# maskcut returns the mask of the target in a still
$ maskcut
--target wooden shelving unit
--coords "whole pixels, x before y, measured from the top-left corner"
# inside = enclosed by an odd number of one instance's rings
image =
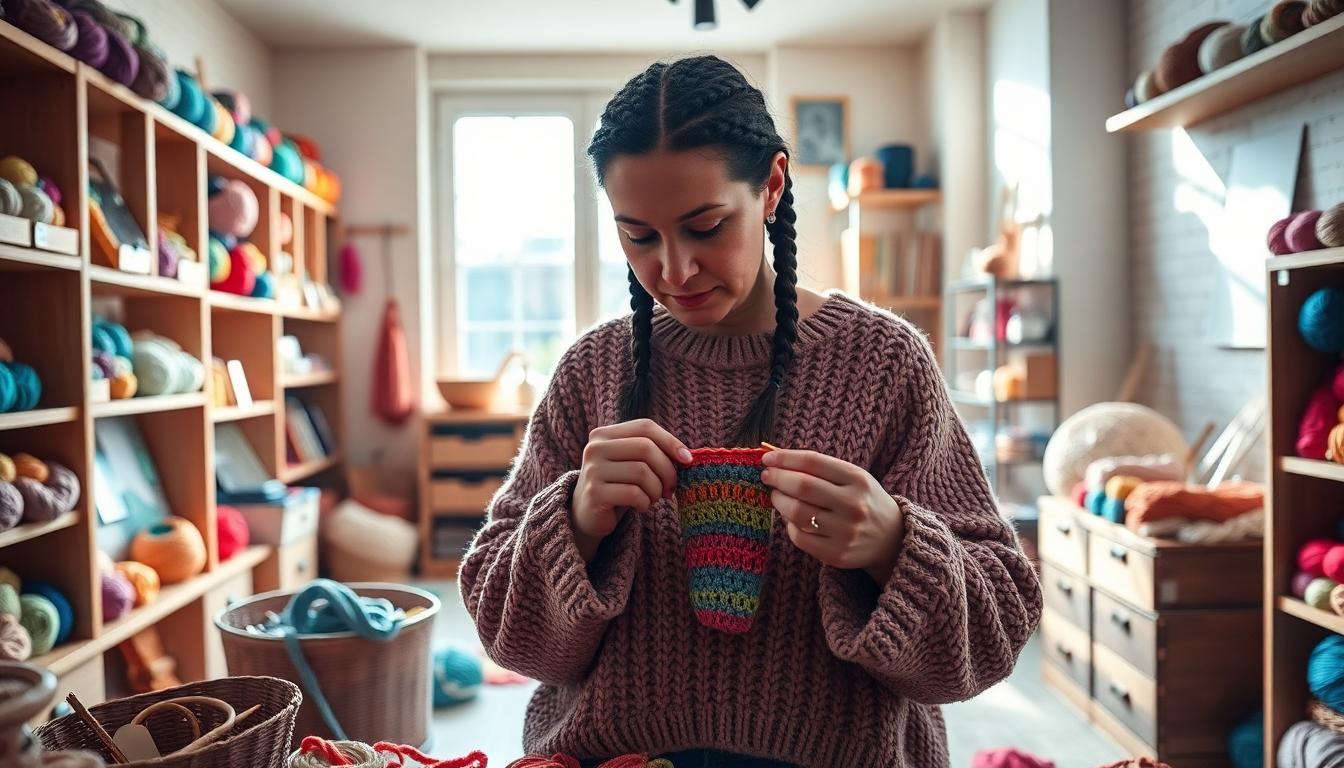
[[[133,216],[153,244],[160,213],[178,217],[181,234],[198,254],[207,253],[207,176],[220,175],[244,181],[256,192],[265,212],[252,239],[269,259],[279,247],[279,210],[291,214],[305,231],[293,244],[295,271],[325,282],[327,273],[326,231],[335,226],[336,208],[68,56],[0,20],[0,99],[11,108],[0,122],[0,154],[24,156],[61,188],[66,223],[80,232],[81,253],[71,256],[0,244],[0,337],[43,378],[43,396],[36,411],[0,414],[0,453],[25,452],[66,465],[79,477],[84,492],[75,510],[48,523],[23,525],[0,533],[0,562],[23,577],[50,582],[70,598],[75,616],[71,640],[34,661],[58,674],[62,696],[71,689],[89,704],[103,700],[108,687],[104,659],[117,645],[145,629],[156,626],[182,680],[224,674],[211,617],[228,601],[252,591],[252,573],[272,552],[256,545],[221,563],[216,542],[215,423],[236,422],[267,469],[292,481],[341,483],[339,382],[334,375],[322,388],[296,394],[322,404],[338,444],[331,457],[311,465],[285,469],[285,397],[275,350],[282,334],[299,334],[305,346],[339,364],[340,314],[280,306],[276,301],[233,296],[158,274],[134,274],[93,263],[88,214],[88,164],[95,154],[107,163]],[[95,429],[112,417],[134,419],[157,468],[170,513],[189,519],[207,542],[207,566],[199,576],[163,589],[158,600],[112,622],[103,622],[97,563],[99,524],[94,506]],[[215,357],[243,362],[255,403],[246,407],[217,408],[210,377],[203,392],[93,402],[91,391],[91,322],[95,309],[111,313],[132,332],[149,331],[168,337],[204,363]]]
[[[1144,103],[1108,118],[1105,125],[1108,132],[1137,131],[1192,126],[1232,110],[1344,68],[1344,16],[1337,16]]]
[[[336,383],[339,378],[335,371],[320,371],[304,374],[285,374],[282,379],[283,387],[287,389],[294,389],[321,386]]]
[[[941,203],[941,192],[936,189],[880,189],[862,193],[856,197],[849,197],[849,205],[857,204],[873,210],[882,209],[915,209]],[[834,211],[844,211],[848,206],[833,206]]]
[[[1269,404],[1269,475],[1265,547],[1265,601],[1264,706],[1266,713],[1266,765],[1273,764],[1280,738],[1288,727],[1303,718],[1309,695],[1305,675],[1307,658],[1313,646],[1330,633],[1344,634],[1344,617],[1314,608],[1292,596],[1291,580],[1297,569],[1296,551],[1308,538],[1336,538],[1344,500],[1344,466],[1322,460],[1298,458],[1294,449],[1300,415],[1312,392],[1331,374],[1339,360],[1309,348],[1298,332],[1298,317],[1303,302],[1315,290],[1325,287],[1344,287],[1344,247],[1272,258],[1267,261],[1267,287],[1269,326],[1267,358]]]

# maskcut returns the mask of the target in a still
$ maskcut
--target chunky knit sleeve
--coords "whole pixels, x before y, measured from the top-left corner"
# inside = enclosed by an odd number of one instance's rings
[[[582,340],[562,360],[547,391],[532,416],[522,447],[509,478],[489,506],[488,522],[476,536],[459,574],[460,590],[488,655],[500,665],[548,684],[561,685],[579,682],[585,675],[608,622],[626,609],[638,551],[629,515],[607,539],[590,566],[582,560],[569,525],[569,507],[593,413],[584,383],[592,380],[583,369],[594,362],[592,345]]]
[[[896,567],[885,585],[876,585],[866,572],[822,568],[819,598],[827,643],[838,658],[860,665],[896,694],[929,705],[968,699],[1009,675],[1019,653],[1039,621],[1042,597],[1037,575],[1021,549],[1013,529],[999,514],[979,459],[950,400],[928,344],[908,330],[892,349],[898,385],[887,450],[877,477],[903,508],[906,529]]]

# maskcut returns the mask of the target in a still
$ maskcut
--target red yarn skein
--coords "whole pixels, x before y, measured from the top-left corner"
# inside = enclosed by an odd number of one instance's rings
[[[1338,414],[1341,403],[1334,395],[1333,382],[1319,388],[1313,393],[1304,410],[1299,423],[1298,436],[1295,447],[1298,455],[1303,458],[1323,460],[1327,452],[1329,431],[1338,423]]]
[[[246,519],[239,510],[234,507],[220,504],[217,508],[217,526],[218,556],[220,561],[228,560],[235,554],[247,546],[250,540],[250,530]]]
[[[1327,554],[1334,548],[1339,546],[1339,542],[1326,539],[1312,539],[1303,544],[1298,552],[1297,560],[1300,570],[1309,574],[1314,577],[1321,577],[1325,575],[1324,562]]]
[[[1292,217],[1285,231],[1285,240],[1292,252],[1302,252],[1320,249],[1324,247],[1316,233],[1317,224],[1323,212],[1315,209],[1299,213]]]
[[[394,756],[389,762],[389,768],[399,768],[403,764],[400,758],[407,758],[417,761],[427,768],[487,768],[487,756],[479,750],[473,751],[464,757],[447,759],[441,761],[422,753],[413,747],[405,745],[397,745],[386,742],[378,742],[372,746],[375,752],[388,753]]]
[[[1326,552],[1322,562],[1322,568],[1325,576],[1335,581],[1340,581],[1344,576],[1344,543],[1333,547]]]

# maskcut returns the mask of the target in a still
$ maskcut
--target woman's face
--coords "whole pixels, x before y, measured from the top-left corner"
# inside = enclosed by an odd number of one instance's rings
[[[768,273],[764,267],[765,219],[778,200],[783,181],[784,160],[773,170],[765,190],[758,193],[746,182],[730,180],[725,163],[714,153],[702,150],[674,152],[660,149],[643,155],[618,155],[607,166],[605,187],[614,212],[621,245],[640,284],[683,325],[705,331],[727,331],[738,325],[754,325],[760,296],[769,297]]]

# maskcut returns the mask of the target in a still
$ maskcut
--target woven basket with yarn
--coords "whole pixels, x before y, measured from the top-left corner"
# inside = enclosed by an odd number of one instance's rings
[[[697,618],[703,625],[729,633],[744,633],[751,628],[760,599],[768,557],[773,518],[769,489],[761,482],[763,448],[701,448],[692,450],[692,464],[679,470],[676,495],[690,579],[691,602]]]
[[[89,711],[110,734],[127,724],[145,708],[157,702],[187,696],[213,697],[229,703],[238,713],[259,704],[262,708],[231,735],[192,753],[124,764],[128,766],[162,768],[285,768],[296,716],[302,698],[299,688],[291,682],[273,677],[230,677],[199,682],[110,701],[89,707]],[[71,714],[51,721],[37,729],[36,735],[46,750],[86,750],[97,753],[112,764],[101,742],[77,715]],[[194,740],[187,719],[176,717],[152,717],[145,723],[161,753],[181,748]],[[199,721],[201,730],[206,731],[223,723],[224,714],[212,708],[190,703],[188,707]]]
[[[298,636],[302,651],[335,715],[350,739],[371,743],[383,741],[422,746],[429,737],[432,623],[440,604],[437,598],[423,590],[396,584],[360,583],[347,585],[362,597],[384,598],[405,612],[422,609],[402,622],[399,634],[384,642],[365,640],[351,633]],[[271,592],[248,598],[220,612],[213,620],[221,635],[229,675],[267,675],[297,680],[295,668],[282,638],[252,633],[246,627],[267,622],[267,613],[282,614],[294,592]],[[303,735],[334,737],[315,706],[313,692],[305,692],[304,702],[297,715],[296,736],[289,749],[297,749]]]

